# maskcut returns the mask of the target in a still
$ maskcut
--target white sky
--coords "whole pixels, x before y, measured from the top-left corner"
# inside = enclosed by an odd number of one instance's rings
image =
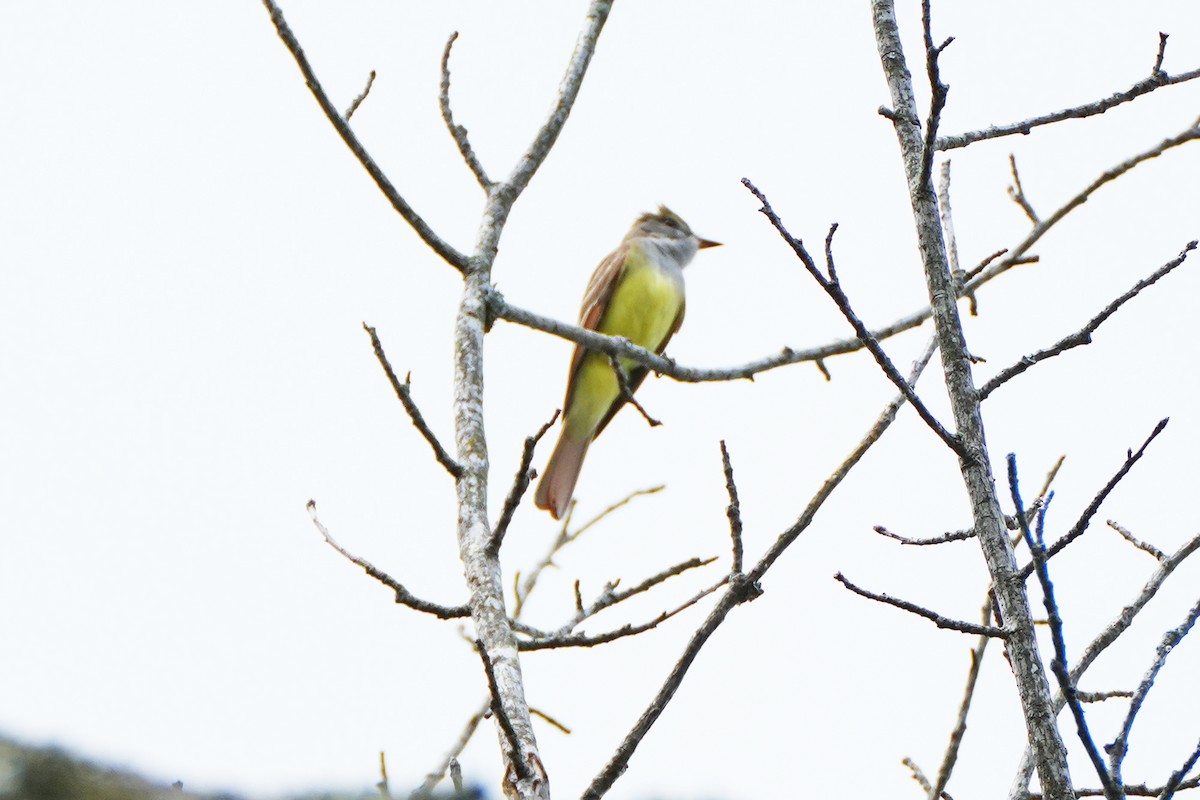
[[[0,375],[0,731],[33,742],[54,742],[197,789],[229,788],[262,796],[311,787],[371,787],[383,749],[398,793],[434,767],[484,693],[480,666],[458,628],[392,605],[390,594],[324,545],[304,513],[310,497],[338,540],[432,600],[462,602],[451,483],[401,412],[359,326],[373,324],[434,429],[450,444],[451,328],[459,284],[394,213],[325,121],[258,2],[5,3],[0,12]],[[875,109],[888,101],[864,3],[660,3],[617,2],[567,130],[511,216],[493,277],[510,302],[572,321],[588,274],[640,211],[667,202],[703,235],[727,243],[689,267],[688,319],[668,353],[689,366],[726,366],[850,333],[737,181],[750,176],[814,250],[836,220],[838,270],[862,317],[877,326],[920,307],[924,294],[894,134]],[[908,410],[766,579],[763,598],[734,612],[710,643],[611,797],[919,796],[900,758],[935,772],[958,703],[971,639],[849,595],[831,574],[974,620],[987,582],[976,545],[905,550],[870,533],[874,523],[920,537],[969,524],[955,461]],[[696,554],[724,560],[588,627],[592,632],[655,615],[727,569],[728,539],[718,441],[726,438],[737,470],[749,558],[760,554],[865,431],[892,391],[866,356],[832,359],[832,383],[804,364],[729,386],[649,380],[639,396],[663,428],[624,412],[591,451],[577,494],[584,517],[637,488],[669,483],[563,554],[530,609],[532,621],[552,628],[570,614],[576,577],[587,597],[618,576],[631,583]],[[1039,367],[997,393],[984,410],[994,462],[1016,451],[1030,493],[1059,454],[1067,454],[1048,528],[1058,536],[1164,415],[1172,423],[1055,572],[1074,654],[1132,597],[1155,566],[1102,526],[1111,517],[1170,552],[1196,531],[1197,345],[1192,321],[1200,280],[1198,257],[1107,322],[1091,346]],[[438,59],[448,33],[461,31],[452,63],[454,109],[492,175],[505,176],[547,111],[582,19],[585,2],[286,3],[282,7],[335,102],[346,107],[374,68],[379,78],[353,126],[396,185],[449,242],[470,249],[482,199],[437,116]],[[1171,34],[1165,66],[1171,73],[1200,67],[1200,4],[1016,3],[935,6],[936,35],[957,37],[942,63],[951,92],[944,133],[1002,123],[1105,96],[1149,74],[1160,29]],[[1035,249],[1042,262],[1009,273],[980,293],[982,315],[967,324],[980,379],[1068,333],[1199,235],[1200,144],[1161,157],[1099,193]],[[1200,109],[1200,83],[1166,89],[1103,116],[953,153],[956,224],[964,264],[1016,243],[1028,224],[1005,194],[1011,151],[1036,208],[1046,214],[1110,166],[1187,127]],[[569,738],[543,725],[538,736],[557,797],[577,796],[639,715],[705,611],[701,607],[640,638],[589,651],[533,654],[524,660],[530,702],[575,729]],[[521,443],[560,403],[570,345],[502,322],[487,340],[488,416],[495,514],[516,468]],[[1170,660],[1135,730],[1126,777],[1160,784],[1196,745],[1198,642],[1193,636]],[[1005,661],[991,650],[951,794],[995,798],[1008,788],[1020,750],[1021,725]],[[1133,688],[1160,637],[1194,601],[1200,566],[1179,572],[1120,649],[1094,668],[1083,689]],[[531,507],[520,510],[504,546],[509,576],[542,554],[556,527]],[[494,787],[499,764],[493,731],[485,729],[462,758],[467,776]],[[911,65],[920,74],[918,2],[901,3]],[[927,338],[923,330],[886,343],[905,368]],[[1103,742],[1124,712],[1120,701],[1092,712]],[[1073,739],[1068,740],[1077,785],[1096,785]],[[925,379],[923,394],[948,419],[937,378]]]

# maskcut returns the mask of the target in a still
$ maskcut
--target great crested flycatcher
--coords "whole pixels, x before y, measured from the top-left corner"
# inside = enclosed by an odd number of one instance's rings
[[[699,250],[720,244],[697,237],[683,220],[663,205],[657,212],[640,215],[617,248],[600,263],[588,283],[580,313],[580,326],[611,336],[618,336],[660,354],[683,321],[685,306],[683,270]],[[648,368],[625,356],[617,359],[623,378],[619,382],[611,358],[577,345],[571,362],[560,437],[537,488],[534,503],[559,520],[570,502],[587,449],[626,401],[622,382],[631,394],[643,382]]]

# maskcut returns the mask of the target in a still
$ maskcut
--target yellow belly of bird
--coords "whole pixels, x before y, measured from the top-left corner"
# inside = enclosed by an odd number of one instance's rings
[[[652,265],[639,253],[631,252],[627,257],[624,274],[611,299],[598,328],[599,332],[625,338],[652,351],[658,350],[670,332],[683,302],[683,287],[669,275]],[[570,404],[563,423],[573,438],[590,438],[612,405],[620,395],[620,389],[609,358],[606,354],[588,353],[580,364]],[[639,365],[629,358],[619,358],[623,370],[627,373]]]

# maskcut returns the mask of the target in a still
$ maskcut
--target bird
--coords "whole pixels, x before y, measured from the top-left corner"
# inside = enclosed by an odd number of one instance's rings
[[[580,312],[579,326],[607,335],[622,337],[657,354],[662,352],[683,321],[685,309],[683,269],[700,250],[717,246],[721,243],[698,237],[678,215],[660,204],[658,211],[639,215],[618,247],[600,262],[586,288]],[[570,503],[587,449],[646,377],[647,367],[628,357],[617,357],[623,380],[618,381],[613,360],[608,355],[577,345],[571,360],[559,438],[535,491],[535,505],[560,520]]]

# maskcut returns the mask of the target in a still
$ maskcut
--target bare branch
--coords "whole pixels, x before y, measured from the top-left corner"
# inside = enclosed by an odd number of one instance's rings
[[[1043,533],[1046,508],[1039,512],[1035,537],[1025,519],[1024,505],[1019,490],[1015,455],[1010,453],[1007,457],[1009,487],[1017,518],[1021,521],[1021,530],[1024,540],[1032,555],[1033,562],[1042,592],[1055,655],[1051,662],[1051,668],[1075,720],[1078,736],[1104,788],[1107,800],[1120,800],[1123,796],[1116,773],[1110,775],[1106,769],[1087,724],[1082,704],[1077,696],[1075,686],[1068,669],[1063,624],[1046,564],[1047,556]]]
[[[1171,76],[1161,70],[1162,60],[1165,53],[1166,35],[1160,33],[1159,47],[1154,67],[1148,77],[1134,84],[1128,89],[1097,101],[1018,122],[941,138],[936,141],[937,150],[948,150],[966,146],[978,141],[1016,134],[1028,134],[1036,127],[1069,119],[1080,119],[1099,114],[1163,87],[1190,81],[1200,76],[1200,68]]]
[[[650,621],[639,624],[628,624],[618,629],[599,634],[573,633],[561,633],[526,641],[521,641],[518,646],[521,651],[528,651],[574,647],[590,647],[608,643],[618,639],[636,635],[650,630],[694,605],[729,582],[729,577],[725,577],[716,583],[704,589],[671,610],[663,612]],[[586,609],[581,614],[587,615]]]
[[[529,596],[532,592],[544,570],[553,564],[553,559],[564,547],[577,539],[585,532],[605,518],[638,497],[656,493],[664,489],[663,484],[649,489],[634,491],[621,500],[611,505],[573,532],[569,530],[570,520],[569,516],[563,522],[558,535],[543,558],[531,569],[526,574],[523,581],[519,572],[515,577],[515,597],[513,617],[519,617]],[[578,604],[582,609],[582,600]]]
[[[747,179],[743,177],[742,182],[762,204],[760,212],[764,214],[795,253],[810,274],[834,301],[843,315],[854,329],[857,336],[873,356],[885,374],[900,390],[922,419],[952,450],[963,458],[967,457],[956,435],[948,432],[926,407],[896,368],[881,347],[852,309],[848,299],[836,279],[836,273],[833,269],[829,246],[836,224],[831,227],[826,248],[830,266],[830,277],[823,275],[802,243],[787,230],[763,193]]]
[[[348,124],[353,115],[368,96],[376,77],[376,70],[371,70],[366,84],[363,90],[353,101],[344,113],[343,117]]]
[[[469,267],[470,259],[440,238],[425,221],[400,194],[366,150],[346,121],[333,105],[314,73],[298,41],[286,22],[278,5],[272,0],[263,0],[278,34],[292,55],[301,71],[307,85],[330,122],[348,147],[367,171],[393,207],[410,225],[422,240],[444,260],[461,272]]]
[[[1128,291],[1110,303],[1081,329],[1065,337],[1054,345],[1022,358],[1019,362],[1001,371],[978,390],[980,400],[985,399],[990,393],[1010,379],[1022,373],[1034,365],[1069,350],[1092,342],[1092,334],[1125,303],[1184,263],[1189,253],[1197,248],[1198,241],[1190,241],[1177,256],[1149,276],[1139,281]]]
[[[1163,418],[1136,452],[1129,452],[1125,461],[1115,474],[1093,499],[1067,534],[1057,541],[1047,551],[1047,558],[1054,556],[1085,532],[1092,518],[1106,498],[1116,486],[1142,457],[1150,444],[1166,427],[1168,419]],[[1019,570],[1022,581],[1033,572],[1035,565],[1031,562]]]
[[[735,607],[757,596],[758,582],[782,554],[809,526],[824,503],[866,453],[881,437],[894,420],[899,409],[905,402],[905,396],[901,393],[889,403],[871,428],[852,452],[825,481],[794,524],[780,535],[766,553],[744,577],[735,581],[722,593],[704,621],[693,634],[682,654],[655,695],[605,766],[597,775],[582,796],[582,800],[599,800],[625,771],[633,754],[673,698],[695,659],[708,640]],[[932,340],[922,355],[914,364],[907,382],[913,385],[928,363],[935,349]]]
[[[439,95],[439,103],[443,119],[464,160],[485,192],[490,190],[494,184],[488,177],[482,165],[470,144],[467,129],[454,121],[449,99],[450,81],[449,60],[452,48],[459,34],[456,30],[450,35],[445,46],[441,63],[441,81]]]
[[[364,322],[363,327],[370,337],[375,355],[383,368],[388,379],[414,425],[430,446],[438,462],[457,480],[462,478],[463,468],[442,446],[424,419],[419,409],[411,398],[410,383],[411,375],[407,375],[403,384],[399,381],[384,351],[375,329]]]
[[[1200,118],[1177,136],[1169,138],[1104,172],[1050,215],[1037,223],[1015,247],[1009,249],[1007,256],[970,278],[964,288],[967,292],[980,285],[982,281],[988,280],[1024,261],[1030,248],[1065,217],[1085,203],[1099,189],[1142,164],[1159,156],[1169,150],[1200,138]]]
[[[1156,649],[1155,658],[1135,691],[1119,734],[1115,740],[1106,748],[1109,754],[1110,769],[1113,775],[1119,779],[1121,767],[1128,750],[1128,741],[1134,721],[1168,656],[1190,631],[1200,616],[1200,600],[1191,609],[1181,624],[1165,633]]]
[[[939,628],[983,636],[998,638],[1007,638],[1005,629],[988,625],[979,625],[946,617],[923,607],[885,594],[871,592],[858,586],[847,579],[841,572],[835,574],[834,578],[852,592],[865,598],[893,606],[930,620]]]
[[[306,506],[313,523],[327,543],[344,557],[363,569],[370,576],[395,591],[395,602],[421,612],[431,614],[441,619],[451,619],[467,617],[471,614],[467,606],[447,606],[423,600],[412,594],[400,583],[365,560],[347,551],[334,540],[328,530],[321,522],[318,516],[315,501],[309,500]]]
[[[1141,611],[1157,593],[1168,577],[1190,556],[1200,549],[1200,534],[1197,534],[1159,565],[1138,594],[1131,602],[1122,608],[1113,621],[1098,634],[1081,654],[1071,673],[1072,682],[1077,684],[1084,672],[1093,664],[1100,654],[1116,641],[1131,625]],[[1027,749],[1009,794],[1010,799],[1030,796],[1026,789],[1033,771],[1032,755]],[[1157,796],[1158,791],[1135,792],[1135,787],[1125,786],[1126,795]],[[1060,691],[1054,699],[1054,708],[1057,713],[1066,702]],[[1098,791],[1080,790],[1079,796],[1087,794],[1096,795]]]

